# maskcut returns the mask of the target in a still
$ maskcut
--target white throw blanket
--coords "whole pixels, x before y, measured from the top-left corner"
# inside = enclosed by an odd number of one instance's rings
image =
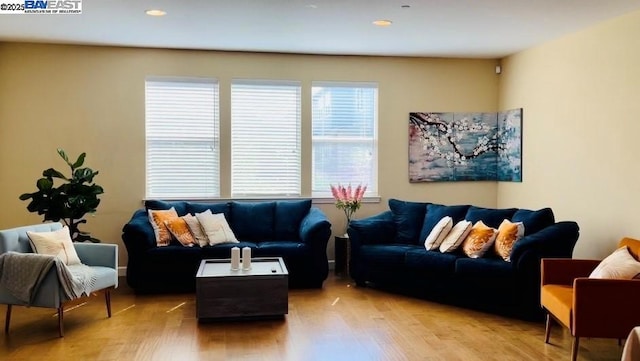
[[[94,271],[90,267],[83,264],[67,266],[62,260],[55,256],[27,253],[8,252],[0,255],[0,286],[4,288],[15,297],[26,305],[31,305],[34,301],[35,296],[41,283],[51,268],[55,264],[60,284],[67,299],[76,299],[84,294],[89,295],[95,286],[96,279]]]

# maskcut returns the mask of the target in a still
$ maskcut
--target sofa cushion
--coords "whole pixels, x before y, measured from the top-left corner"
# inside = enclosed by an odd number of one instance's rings
[[[426,213],[422,221],[420,233],[419,237],[421,241],[425,240],[435,226],[443,217],[448,216],[453,219],[453,225],[464,219],[468,209],[469,209],[469,205],[456,205],[450,206],[438,204],[429,204],[426,208]]]
[[[405,263],[407,268],[420,271],[425,271],[437,273],[442,273],[443,277],[445,275],[453,274],[455,267],[455,261],[459,257],[451,253],[441,253],[437,251],[428,251],[424,249],[412,249],[407,251],[405,256],[406,258]]]
[[[553,212],[551,208],[544,208],[536,211],[525,209],[521,209],[517,210],[511,219],[514,222],[523,222],[525,229],[525,236],[531,234],[535,233],[545,228],[554,224],[555,220]]]
[[[252,250],[252,257],[254,256],[255,250],[257,246],[254,242],[240,242],[238,243],[225,243],[219,244],[212,246],[206,246],[202,248],[202,254],[203,258],[220,259],[226,259],[231,258],[231,248],[236,247],[240,248],[241,250],[245,247],[250,247]]]
[[[235,234],[239,240],[260,242],[261,241],[269,241],[274,239],[275,202],[231,202],[231,227]]]
[[[471,206],[466,214],[465,219],[475,224],[477,221],[481,221],[488,226],[494,228],[498,228],[501,223],[504,219],[511,219],[517,210],[516,208],[500,209],[485,208],[479,207]]]
[[[570,327],[571,321],[573,298],[573,287],[569,285],[562,285],[548,284],[541,287],[541,304],[562,323],[567,327]]]
[[[302,219],[308,214],[311,207],[311,200],[287,201],[277,201],[275,205],[275,215],[274,234],[275,240],[295,240],[299,239],[299,230]]]
[[[422,239],[420,237],[420,232],[426,211],[426,206],[430,203],[411,202],[394,199],[388,201],[389,207],[393,214],[393,219],[396,226],[396,233],[395,242],[405,244],[422,244],[428,234],[427,232]],[[437,223],[442,217],[435,221]]]
[[[514,272],[512,264],[501,259],[497,258],[458,258],[455,263],[455,273],[461,275],[470,275],[474,277],[481,275],[489,277],[512,277]]]
[[[170,201],[154,200],[145,200],[145,208],[148,210],[168,210],[173,207],[178,215],[182,216],[188,213],[187,206],[187,202],[181,201],[174,201],[168,202]]]
[[[228,243],[239,243],[234,233],[231,229],[223,213],[212,214],[210,210],[206,210],[207,211],[195,215],[208,239],[208,244],[212,246],[217,244]]]
[[[373,268],[379,267],[387,271],[399,270],[405,268],[405,255],[409,250],[416,249],[424,250],[423,246],[400,244],[388,244],[384,245],[365,245],[360,248],[359,253],[360,261]]]
[[[262,242],[257,244],[254,254],[257,257],[274,257],[293,258],[297,258],[311,254],[311,249],[309,245],[301,242],[285,241],[268,241],[266,242]]]
[[[348,227],[358,234],[362,239],[369,240],[369,244],[381,244],[393,241],[396,233],[396,227],[394,222],[384,219],[377,219],[367,218],[369,219],[356,220],[352,220]]]
[[[222,213],[224,214],[226,219],[231,222],[230,216],[231,218],[230,204],[229,202],[219,203],[196,203],[188,202],[186,208],[188,213],[195,215],[195,214],[204,212],[209,209],[213,214]]]

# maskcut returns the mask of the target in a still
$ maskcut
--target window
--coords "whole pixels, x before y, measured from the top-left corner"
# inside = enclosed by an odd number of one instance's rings
[[[350,184],[354,186],[361,184],[369,186],[366,195],[377,195],[377,83],[351,83],[313,82],[312,93],[312,146],[313,150],[312,179],[312,195],[317,197],[330,195],[330,184]]]
[[[231,197],[274,196],[301,196],[301,159],[300,155],[301,91],[299,82],[286,81],[233,80],[231,89]]]
[[[220,196],[219,181],[219,139],[218,82],[211,79],[146,79],[146,198],[207,198]]]

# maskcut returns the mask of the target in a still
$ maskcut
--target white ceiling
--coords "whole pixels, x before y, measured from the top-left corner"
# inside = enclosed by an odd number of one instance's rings
[[[406,56],[499,58],[554,38],[585,28],[598,22],[640,9],[640,0],[344,0],[82,0],[82,15],[0,15],[0,41],[21,41],[129,46],[163,48],[325,54]],[[149,17],[143,11],[158,7],[168,13],[163,17]],[[375,19],[390,19],[394,24],[384,28],[371,25]],[[9,3],[23,1],[3,1]]]

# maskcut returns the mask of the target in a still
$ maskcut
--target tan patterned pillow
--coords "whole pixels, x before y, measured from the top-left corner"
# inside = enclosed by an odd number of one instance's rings
[[[197,244],[201,247],[208,245],[208,240],[207,236],[202,229],[199,221],[196,216],[189,214],[182,217],[186,223]]]
[[[628,247],[625,246],[618,249],[599,263],[597,267],[592,272],[588,278],[618,279],[630,279],[637,278],[640,273],[640,264],[630,253]]]
[[[462,245],[463,252],[470,258],[477,258],[482,257],[493,244],[495,240],[497,233],[496,229],[486,226],[482,221],[478,221],[473,226],[471,230]]]
[[[39,254],[43,254],[56,256],[62,260],[65,264],[70,265],[79,264],[81,263],[74,246],[71,238],[69,229],[66,225],[62,228],[56,231],[44,232],[36,232],[28,231],[26,232],[31,244],[33,252]]]
[[[165,224],[165,222],[178,217],[178,215],[173,206],[168,210],[148,210],[149,220],[153,228],[156,240],[157,246],[167,246],[171,243],[172,236]]]
[[[438,249],[444,239],[450,232],[453,226],[453,221],[451,217],[445,216],[436,224],[430,233],[425,240],[424,244],[426,250],[433,250]]]
[[[513,223],[506,219],[499,225],[498,232],[494,245],[494,249],[498,255],[506,261],[510,261],[510,255],[514,245],[518,240],[524,236],[524,224],[521,222]]]
[[[177,218],[173,218],[165,221],[165,225],[166,225],[170,233],[184,246],[188,247],[192,247],[198,244],[194,237],[191,233],[189,228],[186,222],[181,216]]]
[[[452,252],[456,250],[464,240],[467,236],[471,229],[472,223],[468,221],[462,220],[455,225],[444,239],[442,243],[439,248],[440,252],[446,253],[447,252]]]

